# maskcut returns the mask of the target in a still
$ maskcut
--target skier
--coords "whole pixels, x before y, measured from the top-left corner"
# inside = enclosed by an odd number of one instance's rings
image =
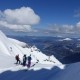
[[[31,59],[32,61],[31,55],[31,53],[29,57],[28,55],[28,62],[27,67],[30,68],[31,64]]]
[[[26,64],[27,58],[25,54],[23,57],[23,66],[27,65]]]
[[[20,61],[19,54],[15,56],[16,62],[17,60],[16,64],[20,64]]]

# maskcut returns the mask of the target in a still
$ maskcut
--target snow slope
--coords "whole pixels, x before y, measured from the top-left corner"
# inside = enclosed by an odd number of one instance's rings
[[[59,72],[55,75],[53,75],[53,77],[49,80],[54,80],[52,79],[59,80],[80,80],[80,62],[76,62],[78,63],[75,63],[67,65],[65,69],[60,71],[57,71]],[[54,72],[54,71],[53,70],[53,72]]]
[[[65,65],[64,65],[60,62],[53,56],[47,56],[44,54],[35,46],[29,47],[31,46],[26,47],[27,45],[26,43],[10,38],[9,38],[6,36],[5,35],[1,30],[0,33],[0,80],[49,80],[50,76],[52,79],[52,75],[55,73],[53,71],[57,72],[56,71],[64,69]],[[18,53],[22,62],[22,58],[25,53],[27,56],[31,54],[32,60],[32,65],[31,65],[32,67],[30,68],[28,72],[24,70],[28,68],[26,67],[21,66],[23,65],[16,65],[15,62],[16,62],[15,59],[15,55],[17,55]],[[36,64],[37,60],[39,60],[38,64],[37,62]],[[55,68],[55,67],[59,69],[58,70],[56,69]],[[33,65],[35,64],[35,66],[32,66]],[[43,76],[44,75],[46,76]]]
[[[0,68],[2,68],[4,67],[1,67],[2,64],[3,66],[3,62],[4,63],[5,68],[9,66],[10,68],[10,64],[12,68],[13,64],[14,62],[15,64],[15,57],[18,53],[22,62],[22,58],[25,53],[28,57],[31,53],[32,61],[32,63],[35,63],[38,59],[39,61],[39,63],[42,64],[50,64],[51,65],[50,68],[54,67],[52,66],[57,66],[62,69],[64,68],[64,65],[61,63],[53,56],[50,57],[51,60],[48,60],[49,57],[44,54],[38,49],[37,50],[36,46],[28,47],[26,47],[27,44],[23,42],[21,42],[17,40],[10,38],[9,38],[6,36],[5,35],[1,30],[0,33],[0,56],[1,54],[0,59],[1,59],[0,62],[1,66],[0,64]],[[49,61],[44,61],[47,60]],[[3,59],[3,61],[2,63],[2,61]]]
[[[11,69],[4,72],[0,74],[0,80],[80,80],[80,65],[79,67],[80,63],[80,62],[72,64],[66,66],[65,69],[61,70],[60,68],[56,67],[54,67],[51,69],[50,70],[42,68],[41,70],[36,70],[36,71],[32,69],[28,70],[30,71],[25,71],[25,69],[23,69],[19,66],[14,68],[11,68]],[[34,66],[36,67],[39,65]],[[44,66],[43,64],[42,66]]]
[[[6,37],[4,33],[0,31],[0,80],[80,80],[80,62],[72,64],[66,65],[64,68],[64,65],[57,60],[54,56],[47,56],[40,51],[40,50],[35,47],[37,46],[27,47],[26,46],[27,44],[23,42],[21,42],[17,40]],[[14,64],[15,62],[15,58],[14,58],[16,54],[19,54],[20,55],[20,59],[22,59],[23,55],[26,54],[27,56],[31,54],[32,58],[32,64],[34,64],[38,58],[39,62],[40,63],[36,63],[35,66],[31,67],[27,72],[26,69],[27,71],[27,67],[24,67],[20,65],[16,65]]]
[[[25,43],[15,39],[9,38],[8,38],[11,42],[17,44],[22,47],[27,47],[29,45]]]

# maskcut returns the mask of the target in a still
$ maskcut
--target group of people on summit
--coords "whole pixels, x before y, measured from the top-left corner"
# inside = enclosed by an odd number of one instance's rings
[[[21,63],[19,56],[19,53],[18,56],[17,54],[15,58],[17,62],[15,63],[18,64],[22,64],[24,66],[27,66],[29,69],[31,65],[31,59],[32,61],[31,54],[30,54],[27,58],[25,53],[23,57],[23,62]],[[27,65],[26,63],[27,61]]]

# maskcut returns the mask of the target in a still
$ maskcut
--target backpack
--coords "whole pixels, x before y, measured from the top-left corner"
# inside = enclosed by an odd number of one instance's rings
[[[28,61],[32,61],[30,60],[32,59],[29,55],[28,60]]]
[[[17,54],[15,58],[17,60],[19,60],[19,56]]]

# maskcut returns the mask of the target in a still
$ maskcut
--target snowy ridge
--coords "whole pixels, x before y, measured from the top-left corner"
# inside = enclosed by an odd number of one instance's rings
[[[29,46],[27,44],[18,40],[10,38],[8,38],[11,42],[17,44],[22,47],[24,47]]]
[[[65,40],[73,40],[70,38],[64,38],[66,39],[62,39]]]

